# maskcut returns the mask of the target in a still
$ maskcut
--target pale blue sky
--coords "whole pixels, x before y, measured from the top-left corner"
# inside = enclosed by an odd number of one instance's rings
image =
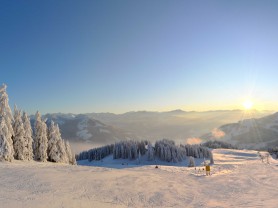
[[[59,1],[54,0],[40,1],[0,1],[0,58],[1,82],[7,83],[11,106],[15,104],[31,113],[39,109],[42,113],[53,112],[70,112],[74,113],[95,112],[111,112],[118,113],[135,110],[170,110],[179,108],[185,110],[209,110],[241,108],[242,101],[250,96],[258,109],[278,110],[278,1],[233,0],[203,1],[148,0],[144,1],[105,0]]]

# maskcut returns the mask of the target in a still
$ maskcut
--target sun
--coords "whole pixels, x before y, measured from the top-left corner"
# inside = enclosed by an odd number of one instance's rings
[[[252,109],[252,108],[254,104],[251,100],[245,100],[243,103],[243,108],[244,106],[245,110],[249,110]]]

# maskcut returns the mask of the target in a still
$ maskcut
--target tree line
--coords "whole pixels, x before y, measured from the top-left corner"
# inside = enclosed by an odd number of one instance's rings
[[[211,164],[214,163],[213,159],[213,155],[210,149],[206,147],[199,145],[188,145],[190,144],[182,145],[176,145],[174,141],[164,139],[162,140],[156,141],[154,147],[150,141],[139,141],[129,140],[117,142],[114,144],[104,146],[81,152],[81,153],[76,156],[76,160],[87,160],[91,161],[96,160],[101,160],[109,155],[113,155],[113,159],[124,159],[135,160],[137,159],[140,163],[141,156],[146,155],[147,160],[151,161],[158,160],[169,162],[180,162],[188,157],[199,158],[205,158],[209,159]]]

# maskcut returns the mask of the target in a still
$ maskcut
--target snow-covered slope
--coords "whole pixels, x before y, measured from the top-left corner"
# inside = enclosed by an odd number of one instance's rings
[[[140,166],[136,166],[128,168],[120,168],[77,166],[72,166],[48,163],[39,163],[35,162],[27,163],[17,161],[13,163],[0,163],[0,207],[5,208],[24,207],[33,208],[50,207],[54,208],[59,207],[85,207],[188,207],[265,207],[272,208],[276,207],[278,202],[277,195],[278,189],[276,185],[278,178],[278,164],[275,160],[271,159],[269,165],[261,162],[257,155],[257,151],[245,150],[225,150],[219,149],[214,151],[215,164],[212,168],[212,176],[204,176],[202,172],[198,174],[199,166],[196,170],[193,168],[170,166],[160,166],[156,170],[153,165]]]
[[[257,149],[278,146],[278,113],[276,113],[262,118],[254,119],[248,119],[242,120],[237,123],[227,124],[220,127],[219,128],[220,131],[224,132],[222,137],[216,138],[212,132],[201,137],[206,140],[209,139],[219,139],[247,148]]]

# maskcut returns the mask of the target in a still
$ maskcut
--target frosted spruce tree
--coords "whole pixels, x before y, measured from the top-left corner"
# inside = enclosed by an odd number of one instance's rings
[[[209,153],[210,163],[212,166],[214,163],[213,152],[212,154],[211,150]]]
[[[188,167],[195,167],[195,162],[194,157],[190,156],[189,159]]]
[[[12,143],[11,145],[7,138],[7,134],[9,137],[9,130],[7,126],[4,118],[0,116],[0,161],[7,161],[11,162],[12,161],[14,157],[13,156],[14,153]]]
[[[14,153],[14,158],[20,160],[27,160],[26,155],[28,150],[27,149],[27,142],[24,137],[25,133],[21,115],[21,111],[17,109],[16,105],[15,104],[14,113],[14,121],[13,125],[14,133],[13,141]]]
[[[64,163],[68,163],[69,160],[66,152],[65,145],[65,144],[62,139],[61,136],[58,125],[55,125],[53,121],[51,121],[51,124],[49,128],[49,132],[48,151],[48,159],[53,162]]]
[[[47,129],[46,122],[42,121],[41,116],[39,112],[36,113],[35,129],[34,148],[34,154],[35,160],[43,162],[46,162],[47,160],[47,151],[48,146]]]
[[[149,161],[150,161],[154,160],[154,151],[151,143],[148,144],[148,149],[147,156]]]
[[[139,149],[138,158],[138,162],[140,165],[141,161],[141,151]]]
[[[53,121],[51,121],[51,124],[48,131],[48,139],[49,137],[48,144],[48,148],[47,152],[49,161],[51,161],[56,162],[60,160],[57,146],[57,142],[58,140],[56,131],[55,126]]]
[[[25,143],[27,151],[25,153],[25,159],[31,161],[29,160],[33,160],[34,155],[33,154],[33,136],[32,138],[33,132],[31,126],[30,120],[26,112],[23,112],[23,118],[22,118],[24,130],[25,130],[24,135]]]
[[[69,161],[70,164],[75,165],[76,165],[76,161],[75,156],[72,151],[68,140],[67,142],[66,140],[65,145],[66,151]]]
[[[61,137],[60,129],[59,128],[58,124],[55,125],[57,136],[58,134],[58,138],[59,138],[57,143],[58,149],[60,153],[60,158],[62,163],[69,163],[69,159],[66,151],[65,142]]]
[[[7,86],[4,83],[0,88],[0,116],[4,121],[6,128],[7,126],[7,130],[5,133],[6,140],[11,147],[12,155],[14,154],[13,143],[13,142],[12,138],[14,134],[12,125],[13,121],[13,116],[9,105],[8,102],[9,101],[7,92],[6,91]]]

